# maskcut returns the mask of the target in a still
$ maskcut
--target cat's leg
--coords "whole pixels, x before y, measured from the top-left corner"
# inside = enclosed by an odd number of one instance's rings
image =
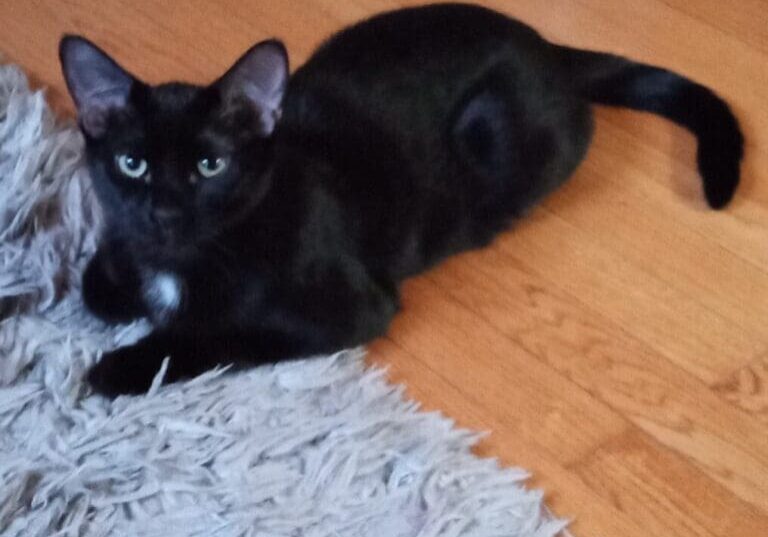
[[[590,106],[584,100],[563,92],[559,84],[549,83],[538,70],[530,73],[532,86],[525,91],[521,91],[519,66],[514,62],[501,62],[490,70],[468,91],[453,113],[450,136],[453,155],[472,179],[466,181],[475,188],[476,212],[479,217],[496,213],[501,216],[519,217],[567,180],[584,157],[591,137],[592,119]]]
[[[146,391],[167,356],[171,358],[163,381],[167,383],[195,376],[218,365],[250,366],[329,353],[362,344],[385,333],[391,319],[398,309],[396,286],[383,286],[373,281],[359,265],[349,263],[328,273],[311,285],[295,290],[300,302],[265,316],[259,323],[207,332],[203,326],[188,326],[182,331],[158,330],[133,345],[120,348],[106,354],[88,373],[88,380],[96,392],[109,396]]]
[[[155,332],[136,343],[104,354],[99,362],[88,372],[87,379],[96,392],[111,397],[123,394],[136,394],[145,392],[160,369],[164,359],[169,356],[169,363],[163,383],[170,383],[181,379],[193,377],[219,365],[250,366],[330,352],[337,349],[332,345],[323,343],[317,339],[278,331],[264,330],[245,333],[206,334]]]
[[[139,276],[129,263],[122,263],[117,259],[111,256],[108,249],[100,247],[95,255],[89,262],[83,275],[82,284],[82,291],[83,299],[88,309],[95,315],[103,320],[112,323],[127,322],[146,315],[146,311],[141,297]]]

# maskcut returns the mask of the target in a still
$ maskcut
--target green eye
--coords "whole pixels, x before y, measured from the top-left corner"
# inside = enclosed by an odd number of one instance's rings
[[[129,154],[116,155],[116,160],[118,168],[122,174],[132,179],[138,179],[143,177],[147,173],[148,167],[146,160],[141,159]]]
[[[214,158],[209,157],[198,160],[197,164],[197,169],[201,176],[205,178],[210,178],[220,174],[226,169],[227,165],[226,159],[220,157]]]

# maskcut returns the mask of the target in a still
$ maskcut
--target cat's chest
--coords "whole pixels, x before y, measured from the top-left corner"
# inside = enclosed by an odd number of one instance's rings
[[[226,276],[217,274],[189,275],[166,270],[144,271],[141,292],[151,320],[155,325],[164,326],[178,322],[224,324],[252,319],[262,312],[265,299],[265,285],[263,280],[251,274],[241,274],[232,268]]]
[[[185,282],[181,276],[171,271],[157,270],[153,271],[147,271],[143,274],[141,291],[151,319],[157,324],[167,324],[177,315],[185,298]]]

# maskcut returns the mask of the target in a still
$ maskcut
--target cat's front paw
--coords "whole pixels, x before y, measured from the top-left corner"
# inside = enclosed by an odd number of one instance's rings
[[[149,388],[162,363],[162,358],[147,355],[146,350],[138,346],[130,346],[117,349],[102,356],[101,360],[88,371],[86,379],[96,393],[112,398],[124,394],[140,394],[146,392]]]

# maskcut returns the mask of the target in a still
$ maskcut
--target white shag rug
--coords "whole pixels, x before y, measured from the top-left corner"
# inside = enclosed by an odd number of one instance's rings
[[[19,68],[0,64],[0,534],[4,537],[100,536],[407,537],[553,537],[566,523],[548,516],[539,491],[523,489],[524,470],[499,468],[495,461],[476,458],[469,450],[479,436],[454,428],[451,421],[437,414],[420,412],[415,403],[404,400],[401,388],[387,383],[381,370],[365,369],[360,350],[232,374],[210,372],[188,383],[152,388],[147,395],[110,401],[90,394],[81,377],[102,350],[136,338],[148,328],[143,324],[109,328],[85,312],[79,298],[79,273],[95,247],[100,217],[83,165],[81,135],[70,125],[57,124],[40,92],[31,92]]]

